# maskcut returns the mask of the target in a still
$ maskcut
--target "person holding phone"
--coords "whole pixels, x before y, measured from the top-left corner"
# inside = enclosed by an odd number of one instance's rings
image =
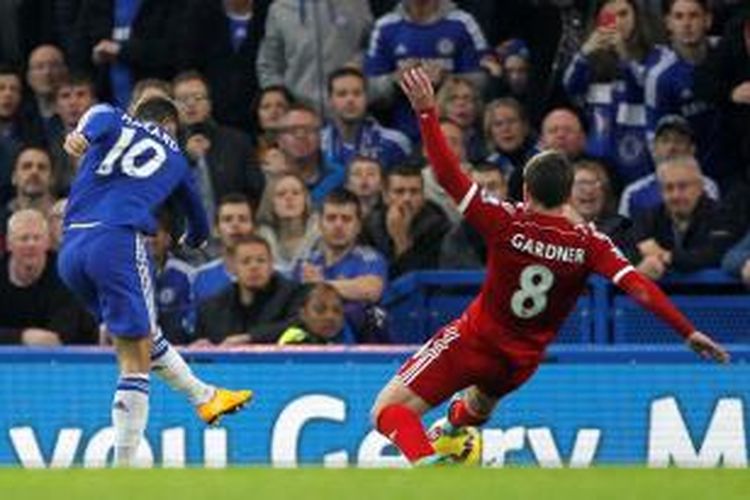
[[[651,172],[653,168],[647,146],[643,80],[643,74],[650,47],[644,29],[645,21],[635,0],[604,0],[599,2],[593,18],[591,33],[566,70],[563,83],[568,96],[584,109],[589,127],[589,140],[587,149],[590,154],[609,160],[614,166],[616,175],[615,184],[625,183]]]

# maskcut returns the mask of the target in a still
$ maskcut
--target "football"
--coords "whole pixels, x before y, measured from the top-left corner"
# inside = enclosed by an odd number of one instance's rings
[[[482,451],[482,444],[481,433],[478,428],[469,426],[460,428],[453,432],[447,432],[451,427],[448,423],[445,417],[433,423],[429,429],[428,435],[433,446],[438,453],[451,456],[456,463],[469,466],[476,466],[481,465]]]

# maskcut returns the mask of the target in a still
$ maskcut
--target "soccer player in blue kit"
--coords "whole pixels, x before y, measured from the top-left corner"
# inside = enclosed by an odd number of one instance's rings
[[[95,105],[81,119],[76,129],[66,136],[64,150],[75,157],[82,157],[70,193],[64,221],[63,241],[58,261],[60,276],[104,326],[114,343],[120,370],[112,407],[112,419],[115,432],[115,465],[132,466],[147,423],[149,403],[149,373],[152,369],[173,388],[185,394],[205,422],[213,424],[223,415],[240,409],[252,396],[251,391],[230,391],[208,385],[196,377],[180,355],[165,339],[156,323],[154,292],[154,271],[144,237],[156,233],[155,212],[168,196],[174,194],[187,215],[189,226],[183,242],[196,248],[204,243],[209,234],[208,222],[187,161],[183,156],[176,141],[178,110],[169,99],[151,98],[138,104],[133,117],[108,105]]]

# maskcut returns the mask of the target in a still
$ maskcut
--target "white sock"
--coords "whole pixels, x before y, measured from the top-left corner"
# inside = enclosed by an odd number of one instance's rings
[[[149,408],[149,375],[141,373],[131,373],[127,374],[121,374],[114,397],[112,409],[112,421],[115,432],[115,466],[120,467],[128,467],[133,466],[137,450],[143,436],[147,423]]]
[[[215,388],[196,377],[192,370],[182,357],[163,336],[158,329],[152,343],[151,358],[151,370],[173,389],[186,395],[191,403],[196,406],[209,401],[214,396]]]

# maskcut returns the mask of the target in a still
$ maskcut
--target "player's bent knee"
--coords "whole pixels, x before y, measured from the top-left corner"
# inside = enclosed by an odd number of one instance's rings
[[[151,344],[150,337],[144,337],[140,338],[114,338],[114,343],[121,372],[126,373],[148,373],[150,370],[150,358]]]

